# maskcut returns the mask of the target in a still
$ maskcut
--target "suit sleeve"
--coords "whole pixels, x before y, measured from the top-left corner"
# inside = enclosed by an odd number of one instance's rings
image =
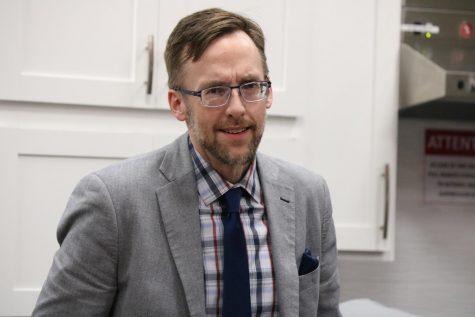
[[[339,309],[339,276],[337,264],[337,259],[336,236],[334,224],[332,216],[332,207],[328,188],[326,182],[324,182],[324,210],[322,222],[322,243],[321,264],[320,287],[318,314],[319,317],[328,317],[341,316]]]
[[[112,305],[117,287],[116,274],[117,274],[118,238],[117,221],[111,197],[105,185],[97,175],[91,174],[80,181],[73,192],[58,227],[57,236],[60,247],[54,257],[52,266],[40,294],[32,316],[108,316]]]

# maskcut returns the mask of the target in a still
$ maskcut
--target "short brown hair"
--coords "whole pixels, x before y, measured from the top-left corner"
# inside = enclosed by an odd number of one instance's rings
[[[194,63],[200,58],[208,46],[215,40],[227,34],[237,31],[243,31],[248,35],[257,47],[262,59],[264,74],[268,76],[268,68],[265,53],[265,40],[262,30],[258,24],[252,20],[243,16],[217,8],[211,8],[194,13],[181,19],[172,32],[168,39],[164,55],[168,76],[168,84],[169,88],[174,88],[179,86],[182,79],[183,67],[186,61],[191,59]]]

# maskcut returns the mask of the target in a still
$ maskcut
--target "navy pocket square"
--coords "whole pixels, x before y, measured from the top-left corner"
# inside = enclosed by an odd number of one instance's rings
[[[305,251],[302,256],[298,272],[299,276],[301,276],[309,273],[317,269],[319,265],[319,261],[318,257],[316,257],[312,256],[310,251],[309,249],[305,249]]]

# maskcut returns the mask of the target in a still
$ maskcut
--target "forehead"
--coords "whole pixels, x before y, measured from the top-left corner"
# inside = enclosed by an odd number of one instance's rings
[[[184,82],[189,88],[196,89],[210,82],[235,83],[250,79],[260,80],[264,80],[264,70],[261,56],[258,49],[250,37],[241,30],[225,35],[213,41],[200,58],[196,62],[186,61],[184,68]]]

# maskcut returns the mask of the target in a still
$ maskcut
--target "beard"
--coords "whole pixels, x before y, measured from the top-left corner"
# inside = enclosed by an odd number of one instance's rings
[[[244,166],[249,165],[254,159],[264,131],[264,122],[260,127],[255,123],[250,124],[250,122],[242,120],[233,120],[232,125],[249,126],[249,129],[252,134],[251,140],[248,144],[246,153],[244,155],[236,156],[231,155],[226,146],[220,143],[214,135],[206,135],[207,133],[201,128],[199,123],[196,122],[191,105],[186,105],[186,121],[189,131],[195,138],[201,148],[221,163],[230,166]]]

